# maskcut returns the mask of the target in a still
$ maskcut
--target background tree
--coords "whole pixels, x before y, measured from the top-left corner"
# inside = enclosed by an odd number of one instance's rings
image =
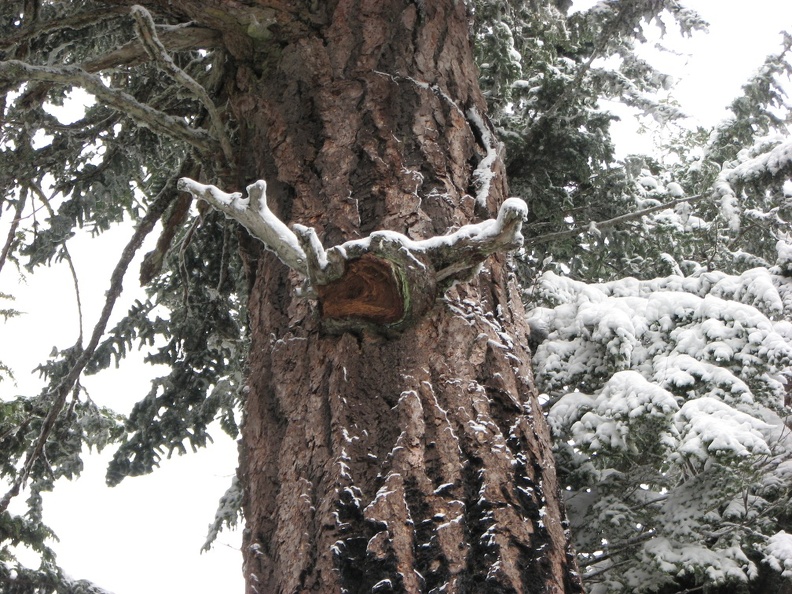
[[[549,222],[537,221],[528,226],[550,225],[529,239],[524,275],[534,307],[530,314],[538,386],[547,393],[545,404],[554,433],[559,473],[567,492],[571,525],[586,583],[592,592],[787,591],[792,563],[789,518],[790,451],[788,381],[790,347],[788,296],[788,197],[790,192],[789,109],[783,87],[790,72],[788,35],[781,36],[781,50],[768,58],[731,106],[732,117],[713,130],[683,128],[652,157],[632,156],[623,163],[595,157],[608,152],[607,136],[585,135],[580,121],[549,147],[579,141],[581,178],[570,175],[556,202],[533,199],[534,212],[548,212]],[[588,72],[575,79],[576,98],[590,104],[607,94],[593,82],[617,77]],[[510,105],[504,114],[505,138],[519,143],[532,132],[509,135],[515,111]],[[513,187],[525,176],[518,163],[509,165]],[[674,110],[648,108],[665,120]],[[614,63],[627,67],[637,62],[630,55]],[[534,165],[527,180],[546,171]],[[621,82],[629,100],[634,86]],[[610,211],[614,196],[622,212]],[[578,22],[603,12],[601,6]],[[533,281],[540,267],[550,270]],[[655,72],[648,80],[663,80]]]
[[[34,571],[12,563],[11,550],[4,547],[0,575],[5,590],[29,592],[85,588],[58,573],[41,518],[41,496],[58,477],[79,475],[83,447],[119,443],[107,475],[109,484],[153,470],[162,454],[207,445],[209,424],[217,417],[232,436],[241,430],[239,474],[226,502],[241,501],[246,524],[244,554],[247,591],[578,591],[580,587],[564,524],[545,422],[533,392],[526,323],[516,283],[504,255],[486,256],[519,243],[523,206],[507,200],[502,160],[478,84],[469,33],[470,8],[463,3],[260,3],[78,1],[64,2],[9,2],[2,5],[3,213],[13,218],[2,260],[30,268],[68,257],[67,241],[77,226],[100,233],[126,216],[137,224],[113,274],[105,306],[93,331],[40,366],[49,386],[39,395],[3,401],[2,539],[39,550],[43,565]],[[149,349],[148,361],[170,367],[125,419],[97,406],[80,390],[80,375],[99,371],[125,355],[136,341]],[[149,292],[114,329],[106,327],[131,257],[159,220],[163,226],[156,249],[146,257],[139,276]],[[267,247],[214,209],[194,208],[190,194],[177,193],[178,178],[193,195],[218,199],[277,231]],[[82,119],[65,126],[46,110],[77,85],[97,98]],[[7,507],[25,488],[28,512],[14,515]],[[278,220],[298,222],[299,247]],[[233,411],[244,405],[244,423],[238,429]]]

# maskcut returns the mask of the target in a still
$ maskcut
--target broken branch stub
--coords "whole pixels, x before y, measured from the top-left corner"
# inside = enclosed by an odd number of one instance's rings
[[[485,259],[493,253],[512,250],[522,246],[521,226],[527,215],[527,206],[522,199],[510,198],[503,203],[496,218],[462,227],[452,233],[416,241],[394,231],[378,231],[363,239],[352,240],[325,250],[314,229],[296,223],[291,230],[271,212],[266,203],[266,184],[262,179],[247,187],[247,199],[240,193],[228,194],[211,185],[202,184],[188,178],[180,178],[178,188],[206,202],[243,225],[285,264],[307,278],[316,295],[325,329],[335,333],[368,329],[388,334],[400,331],[415,322],[433,306],[437,296],[454,284],[472,279]]]

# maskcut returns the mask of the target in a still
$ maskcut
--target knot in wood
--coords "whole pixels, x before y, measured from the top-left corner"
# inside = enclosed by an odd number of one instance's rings
[[[380,250],[379,242],[374,242],[377,253],[368,252],[345,262],[344,272],[340,277],[326,284],[316,286],[320,311],[325,329],[334,333],[367,329],[388,335],[398,333],[420,318],[434,303],[436,296],[435,274],[428,261],[405,250]]]
[[[317,287],[322,317],[343,320],[355,319],[375,324],[392,324],[401,320],[405,313],[404,300],[400,284],[392,263],[371,254],[366,254],[359,258],[348,262],[342,277],[326,285],[321,285]]]

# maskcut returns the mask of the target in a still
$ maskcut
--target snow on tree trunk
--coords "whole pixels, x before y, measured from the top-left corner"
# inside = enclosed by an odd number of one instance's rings
[[[394,337],[371,331],[325,333],[316,301],[300,294],[300,277],[251,239],[244,254],[252,275],[249,303],[252,338],[240,470],[246,522],[244,568],[248,592],[572,592],[581,591],[564,523],[546,425],[535,398],[521,297],[503,255],[490,256],[472,282],[453,286],[420,319]],[[325,248],[365,236],[376,230],[393,230],[419,241],[495,215],[507,192],[496,144],[487,123],[469,43],[469,17],[465,3],[447,1],[427,3],[383,2],[376,0],[285,12],[264,8],[233,46],[236,71],[227,89],[243,147],[236,191],[258,178],[267,179],[269,207],[283,221],[314,227]]]

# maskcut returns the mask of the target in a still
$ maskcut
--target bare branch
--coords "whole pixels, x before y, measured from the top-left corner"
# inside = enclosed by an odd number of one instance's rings
[[[167,51],[174,52],[197,48],[207,49],[220,46],[220,34],[216,31],[210,29],[192,26],[179,26],[177,27],[158,28],[158,38]],[[81,65],[84,70],[95,73],[106,69],[123,65],[134,65],[139,64],[147,60],[149,55],[140,41],[131,41],[106,54],[87,61]]]
[[[107,20],[113,19],[126,14],[126,7],[105,7],[100,11],[94,10],[77,14],[67,17],[42,22],[38,21],[30,28],[26,28],[15,34],[0,39],[0,49],[6,49],[12,47],[16,44],[32,39],[42,34],[65,29],[79,29]]]
[[[27,191],[24,187],[20,193],[16,206],[13,219],[12,219],[6,241],[0,254],[0,271],[1,271],[6,261],[16,235],[16,231],[21,220],[21,216],[26,202],[27,195]]]
[[[146,50],[162,69],[178,83],[182,85],[195,95],[203,104],[209,115],[212,127],[221,147],[226,160],[229,164],[233,162],[233,152],[230,141],[227,135],[220,115],[213,101],[204,87],[176,65],[157,35],[155,24],[151,15],[145,8],[139,5],[134,5],[131,10],[131,14],[136,19],[138,35]]]
[[[384,230],[374,232],[369,237],[349,241],[325,250],[313,228],[297,225],[291,230],[271,212],[266,203],[266,184],[262,179],[247,187],[247,199],[240,192],[228,194],[211,185],[205,185],[183,176],[178,183],[178,189],[189,193],[242,224],[284,263],[307,278],[311,286],[305,294],[317,298],[324,328],[330,332],[367,329],[390,334],[401,331],[422,317],[434,304],[438,293],[455,283],[473,278],[486,258],[494,252],[511,250],[522,245],[521,226],[527,215],[527,205],[520,198],[510,198],[502,204],[497,218],[465,226],[450,234],[416,241],[400,233]]]
[[[0,61],[0,80],[7,80],[19,82],[33,80],[80,86],[110,107],[127,115],[140,124],[192,145],[202,152],[215,154],[218,150],[217,141],[205,131],[191,128],[181,119],[172,117],[138,101],[130,94],[106,86],[99,76],[73,66],[55,67],[31,65],[18,60]]]
[[[179,189],[207,202],[217,209],[244,225],[253,235],[258,238],[286,264],[310,279],[314,285],[325,285],[341,277],[345,269],[345,262],[370,254],[380,255],[392,260],[412,261],[417,267],[425,267],[425,260],[431,263],[436,282],[442,282],[448,279],[458,280],[461,273],[473,272],[486,257],[495,252],[512,250],[524,244],[521,228],[527,214],[527,205],[520,198],[509,198],[501,205],[497,218],[465,226],[450,234],[416,241],[394,231],[378,231],[363,239],[353,240],[325,250],[313,229],[295,224],[293,232],[271,212],[266,204],[266,182],[261,180],[247,187],[248,198],[243,198],[241,193],[228,194],[211,185],[205,185],[188,178],[181,178],[178,183]]]
[[[551,242],[576,236],[593,228],[602,229],[613,227],[632,220],[638,219],[644,216],[652,213],[670,208],[678,204],[686,202],[694,202],[703,198],[703,195],[696,195],[689,197],[683,197],[658,205],[638,211],[624,214],[602,222],[593,222],[583,226],[578,226],[568,230],[543,235],[530,238],[525,241],[526,246],[536,245]]]
[[[74,287],[75,296],[78,316],[79,336],[76,344],[82,349],[83,337],[83,311],[78,279],[71,255],[64,241],[62,248],[64,256],[70,270]],[[39,186],[32,182],[29,186],[45,207],[51,218],[55,218],[55,212],[51,205],[50,201]]]

